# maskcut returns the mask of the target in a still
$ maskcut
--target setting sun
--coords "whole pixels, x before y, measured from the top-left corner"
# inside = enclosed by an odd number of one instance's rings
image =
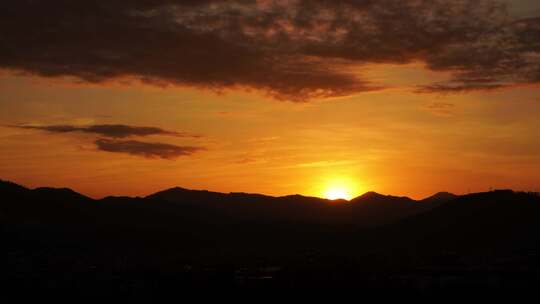
[[[350,193],[347,189],[343,188],[331,188],[326,191],[325,196],[328,199],[332,200],[336,200],[341,199],[350,200],[352,197]]]
[[[353,198],[360,193],[358,184],[353,178],[344,176],[333,176],[331,177],[327,177],[323,183],[323,187],[321,187],[321,195],[326,198],[331,200],[335,200],[342,199],[349,200]]]

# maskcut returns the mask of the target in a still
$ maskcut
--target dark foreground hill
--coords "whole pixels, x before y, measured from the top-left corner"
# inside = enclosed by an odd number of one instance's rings
[[[145,198],[111,197],[94,200],[68,189],[39,188],[31,190],[9,182],[0,182],[0,222],[4,250],[1,257],[4,271],[2,286],[58,291],[82,292],[91,287],[96,293],[146,294],[173,290],[180,287],[304,287],[308,286],[351,287],[373,290],[378,288],[425,292],[450,289],[487,288],[527,289],[537,283],[540,268],[537,262],[540,237],[540,199],[537,194],[500,191],[458,196],[442,192],[419,202],[405,197],[386,196],[371,192],[347,202],[300,196],[273,197],[255,194],[235,193],[228,194],[175,188],[156,193]]]

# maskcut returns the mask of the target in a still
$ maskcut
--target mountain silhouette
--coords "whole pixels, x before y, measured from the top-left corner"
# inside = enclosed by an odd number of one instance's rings
[[[507,250],[517,250],[534,249],[540,242],[540,224],[538,220],[540,213],[540,197],[533,193],[519,193],[509,190],[497,190],[491,192],[471,194],[455,198],[440,206],[426,212],[408,218],[389,226],[390,235],[384,236],[394,239],[399,239],[406,244],[415,243],[424,248],[428,247],[456,251],[469,251],[474,249]]]
[[[54,282],[59,286],[76,286],[106,287],[94,280],[97,275],[103,283],[119,277],[125,284],[141,284],[153,290],[167,287],[171,281],[184,286],[237,286],[241,284],[277,284],[281,286],[362,286],[366,288],[415,288],[428,284],[440,286],[484,286],[477,282],[491,282],[493,288],[519,288],[536,285],[540,266],[536,261],[540,242],[540,198],[538,194],[502,190],[459,196],[443,192],[419,201],[408,198],[370,192],[346,202],[298,195],[277,197],[245,193],[224,193],[176,188],[161,191],[145,197],[107,197],[95,200],[68,189],[43,188],[29,189],[13,183],[0,181],[0,229],[6,248],[0,260],[5,271],[6,287],[35,286],[45,288]],[[29,266],[39,262],[45,265],[38,269]],[[71,273],[74,279],[66,281],[64,273]],[[259,277],[273,279],[269,281],[257,281]],[[461,278],[455,282],[448,278]]]
[[[434,203],[444,203],[455,199],[460,197],[456,195],[448,192],[439,192],[431,196],[421,200],[422,203],[429,203],[427,204]]]
[[[383,225],[432,209],[441,203],[446,202],[441,200],[426,200],[417,201],[407,197],[401,197],[389,195],[384,195],[374,192],[368,192],[360,196],[351,200],[351,208],[350,215],[358,220],[371,223],[371,226],[376,226]]]

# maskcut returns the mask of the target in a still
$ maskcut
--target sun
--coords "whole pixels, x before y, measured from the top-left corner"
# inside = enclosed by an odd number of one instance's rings
[[[330,200],[336,200],[340,199],[349,200],[353,197],[352,196],[349,190],[345,188],[341,187],[332,187],[327,189],[325,193],[325,197]]]
[[[358,179],[351,176],[345,175],[333,175],[327,175],[322,178],[318,187],[318,195],[327,199],[332,200],[345,200],[349,201],[358,195],[362,189]]]

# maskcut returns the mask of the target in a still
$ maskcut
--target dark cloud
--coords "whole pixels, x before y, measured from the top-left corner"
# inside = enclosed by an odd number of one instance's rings
[[[140,156],[151,158],[174,159],[178,157],[191,155],[205,149],[200,147],[180,146],[162,143],[151,143],[132,140],[123,140],[99,139],[95,141],[95,143],[98,149],[102,151],[117,153],[126,153],[131,155]]]
[[[151,142],[143,142],[135,140],[122,140],[122,139],[135,136],[141,136],[164,135],[180,137],[199,137],[201,136],[165,130],[155,127],[148,127],[134,126],[115,124],[105,124],[103,125],[77,126],[73,125],[56,125],[36,126],[26,125],[14,126],[18,128],[40,130],[55,133],[69,133],[73,132],[86,133],[107,137],[98,139],[94,142],[99,150],[108,152],[123,153],[151,158],[174,159],[181,156],[188,156],[205,149],[204,147],[180,146],[165,143]]]
[[[403,63],[422,60],[430,70],[451,71],[455,77],[448,82],[430,85],[420,89],[425,92],[441,91],[450,92],[479,89],[491,89],[523,84],[538,84],[540,80],[540,19],[513,20],[503,5],[491,0],[335,0],[246,1],[124,0],[111,1],[25,0],[5,0],[0,3],[0,67],[47,76],[73,76],[88,82],[102,82],[121,77],[131,77],[153,84],[184,85],[218,90],[232,88],[258,89],[280,99],[303,100],[318,97],[338,96],[378,89],[376,85],[352,73],[350,67],[373,63]]]
[[[477,38],[468,42],[454,43],[449,45],[438,53],[430,55],[427,59],[430,68],[437,70],[449,70],[454,71],[454,77],[448,82],[432,84],[424,87],[420,91],[431,92],[459,92],[475,90],[490,90],[521,85],[540,84],[540,17],[518,21],[508,20]]]
[[[17,126],[18,128],[42,130],[44,131],[56,133],[66,133],[75,132],[90,133],[113,138],[124,138],[134,136],[164,135],[182,137],[200,137],[200,136],[180,132],[170,131],[155,127],[134,126],[115,124],[103,124],[99,125],[82,126],[68,125],[55,125],[37,126],[25,125]]]

